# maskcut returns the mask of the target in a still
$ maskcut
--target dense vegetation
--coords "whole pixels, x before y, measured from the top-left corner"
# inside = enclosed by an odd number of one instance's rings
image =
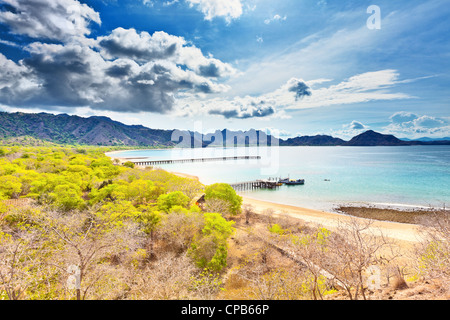
[[[395,277],[395,290],[406,287],[405,277],[412,281],[435,279],[438,293],[446,294],[450,282],[449,257],[450,216],[448,212],[439,213],[434,219],[427,219],[428,227],[412,258],[406,264],[404,252],[397,251],[398,247],[386,238],[372,232],[371,220],[362,223],[354,220],[332,231],[320,226],[311,226],[294,219],[269,211],[256,214],[252,207],[242,205],[242,198],[227,184],[203,185],[196,180],[181,177],[160,169],[135,167],[132,163],[118,163],[103,154],[107,148],[54,146],[28,147],[8,145],[0,148],[0,299],[282,299],[370,298],[381,291],[369,288],[370,271],[377,267],[388,286]],[[204,193],[204,202],[197,202]]]
[[[3,200],[0,205],[0,254],[2,261],[0,270],[0,298],[36,298],[71,298],[65,281],[71,273],[67,271],[70,266],[78,266],[83,289],[78,291],[78,298],[115,298],[114,293],[120,288],[121,292],[136,285],[132,273],[141,279],[138,270],[145,274],[146,267],[171,256],[171,263],[180,263],[187,271],[186,290],[193,290],[205,281],[206,287],[226,265],[227,255],[227,240],[233,233],[233,222],[225,219],[220,213],[202,211],[194,202],[202,194],[204,187],[198,181],[180,177],[159,169],[135,169],[129,166],[115,164],[97,148],[76,149],[64,147],[2,147],[0,151],[0,196]],[[240,208],[240,199],[231,187],[218,184],[207,192],[209,203],[213,203],[218,193],[220,203],[231,204],[236,215]],[[188,292],[180,290],[180,297]],[[136,292],[129,295],[138,297]],[[27,199],[34,199],[31,204]]]

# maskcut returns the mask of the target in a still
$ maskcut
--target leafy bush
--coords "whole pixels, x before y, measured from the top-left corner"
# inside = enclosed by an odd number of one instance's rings
[[[280,225],[276,224],[275,224],[271,226],[269,226],[269,231],[272,233],[279,234],[277,235],[282,235],[286,232]]]
[[[241,211],[242,199],[229,184],[222,183],[218,183],[209,186],[205,188],[205,200],[212,200],[214,199],[224,201],[228,204],[228,213],[232,215],[238,215]]]
[[[186,208],[188,207],[190,200],[184,193],[180,191],[175,191],[177,192],[172,192],[168,194],[164,194],[159,196],[157,202],[158,209],[164,212],[169,213],[172,208],[172,207],[179,206]]]
[[[204,215],[205,225],[200,234],[195,237],[191,245],[189,252],[195,260],[198,267],[203,269],[205,268],[215,272],[222,270],[227,264],[227,239],[234,233],[233,221],[226,221],[219,213],[205,213]]]
[[[123,166],[130,168],[134,168],[135,166],[136,165],[132,162],[128,161],[124,163],[123,162]]]

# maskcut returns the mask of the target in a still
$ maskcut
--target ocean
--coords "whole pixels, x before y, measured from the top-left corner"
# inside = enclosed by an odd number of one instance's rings
[[[109,156],[138,159],[145,158],[157,160],[201,158],[232,156],[259,155],[261,160],[240,160],[186,163],[159,165],[165,170],[185,173],[197,176],[203,184],[210,184],[218,182],[232,183],[272,178],[305,179],[305,185],[291,186],[283,186],[275,190],[260,190],[240,192],[241,194],[255,199],[327,211],[331,211],[339,205],[370,205],[406,208],[419,207],[430,207],[439,208],[450,206],[450,146],[402,146],[400,147],[251,147],[229,148],[179,149],[122,151]]]

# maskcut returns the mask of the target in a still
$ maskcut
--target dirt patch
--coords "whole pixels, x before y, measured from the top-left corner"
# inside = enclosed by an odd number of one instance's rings
[[[383,221],[388,221],[402,223],[415,224],[419,224],[430,215],[436,214],[439,210],[430,209],[400,210],[388,208],[364,207],[342,206],[335,209],[335,210],[340,213],[362,218]]]

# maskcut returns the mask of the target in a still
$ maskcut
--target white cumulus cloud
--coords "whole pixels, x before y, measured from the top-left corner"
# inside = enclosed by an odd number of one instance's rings
[[[204,14],[206,20],[211,20],[216,17],[223,17],[229,22],[233,19],[239,18],[243,12],[243,8],[241,0],[185,0],[192,6],[196,6],[196,8]]]
[[[450,137],[450,117],[437,117],[426,115],[419,115],[409,112],[401,111],[394,114],[390,117],[390,124],[383,129],[387,132],[393,134],[399,137],[417,138],[426,137],[435,138]]]
[[[92,22],[97,24],[101,24],[100,14],[87,5],[74,0],[3,0],[0,1],[10,6],[0,11],[0,22],[8,25],[13,33],[25,35],[35,38],[43,38],[64,41],[69,37],[86,35],[90,34],[90,30],[89,26]]]

